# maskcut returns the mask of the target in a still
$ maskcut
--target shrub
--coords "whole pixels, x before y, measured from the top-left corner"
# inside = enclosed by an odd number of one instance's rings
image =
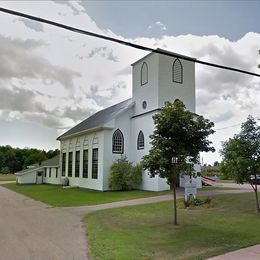
[[[213,200],[209,197],[205,198],[205,200],[204,200],[200,198],[194,198],[190,196],[189,198],[188,196],[188,199],[183,201],[184,207],[187,208],[193,206],[200,206],[206,204],[210,205],[212,201]]]
[[[206,205],[207,204],[210,204],[212,200],[212,198],[208,197],[206,197],[204,201]]]
[[[142,168],[140,164],[133,166],[133,164],[127,160],[125,156],[119,159],[118,159],[112,164],[111,169],[110,183],[109,185],[112,190],[130,190],[141,183],[142,179]]]
[[[192,202],[193,205],[195,206],[199,206],[204,204],[205,203],[203,199],[198,198],[194,198]]]
[[[1,174],[10,174],[11,173],[9,167],[6,166],[1,169]]]

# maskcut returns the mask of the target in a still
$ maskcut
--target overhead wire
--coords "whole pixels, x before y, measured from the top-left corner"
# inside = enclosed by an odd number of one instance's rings
[[[179,57],[184,60],[190,61],[209,66],[218,68],[237,72],[253,76],[260,77],[260,74],[255,73],[248,71],[236,68],[208,62],[175,53],[169,52],[165,52],[164,50],[156,49],[133,43],[121,40],[116,38],[103,35],[95,33],[67,25],[50,20],[38,17],[8,9],[0,7],[0,12],[6,13],[8,14],[25,18],[39,22],[47,24],[77,33],[94,37],[113,42],[124,45],[130,47],[146,51],[148,51],[168,56],[173,57]],[[241,123],[221,128],[215,129],[217,131],[226,129],[240,125]]]
[[[237,126],[241,125],[243,122],[242,122],[232,125],[220,128],[216,129],[213,129],[216,131],[223,130]],[[255,118],[253,119],[260,120],[260,116],[256,116],[252,118]]]
[[[39,22],[47,24],[68,30],[77,33],[94,37],[113,42],[134,48],[146,51],[148,51],[168,56],[173,57],[180,57],[181,59],[190,61],[209,66],[218,68],[237,72],[253,76],[260,77],[260,74],[232,67],[222,65],[214,63],[204,61],[190,57],[181,55],[179,54],[169,52],[169,53],[159,49],[155,49],[141,45],[125,41],[112,37],[110,37],[103,35],[95,33],[67,25],[50,20],[38,17],[8,9],[4,8],[0,8],[0,11],[8,14],[25,18]]]

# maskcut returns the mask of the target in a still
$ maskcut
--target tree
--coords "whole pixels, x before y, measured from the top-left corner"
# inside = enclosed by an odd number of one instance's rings
[[[259,202],[258,197],[257,178],[257,174],[260,174],[260,128],[252,116],[248,116],[247,121],[242,124],[240,133],[235,135],[227,141],[222,144],[222,148],[221,152],[223,159],[221,166],[221,170],[225,173],[224,174],[236,180],[236,182],[242,184],[246,182],[250,183],[255,193],[256,203],[257,212],[260,212]]]
[[[180,174],[184,173],[192,175],[194,172],[193,168],[194,164],[199,163],[199,151],[214,151],[214,147],[210,147],[211,142],[206,138],[215,131],[211,128],[215,125],[208,120],[187,110],[185,106],[181,101],[178,100],[173,103],[167,102],[166,106],[161,109],[161,111],[153,116],[155,127],[154,133],[150,136],[152,147],[150,150],[148,155],[144,156],[142,162],[144,169],[148,170],[151,177],[158,175],[163,178],[166,178],[168,183],[173,191],[174,205],[174,224],[177,224],[176,188]]]
[[[217,161],[215,161],[213,166],[216,167],[220,166],[219,165],[219,162]]]
[[[142,168],[140,164],[133,166],[133,164],[127,160],[125,156],[119,159],[118,159],[112,164],[111,169],[110,184],[110,188],[113,190],[130,190],[134,188],[136,186],[141,184],[142,180]]]

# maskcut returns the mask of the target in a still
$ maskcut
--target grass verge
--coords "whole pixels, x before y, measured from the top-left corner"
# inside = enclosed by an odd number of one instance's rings
[[[38,185],[34,184],[30,185],[18,185],[14,183],[4,184],[3,186],[17,192],[36,200],[38,200],[53,206],[71,206],[94,205],[108,203],[112,202],[142,198],[162,195],[170,193],[169,191],[155,192],[138,190],[118,192],[116,191],[109,191],[103,192],[97,191],[81,188],[73,188],[65,189],[60,186],[56,185],[47,185],[49,184]]]
[[[173,226],[173,215],[172,202],[163,202],[144,205],[105,210],[94,212],[86,216],[87,233],[91,252],[93,259],[97,260],[116,259],[122,259],[126,260],[131,259],[203,259],[245,247],[260,243],[260,215],[255,212],[255,201],[253,193],[245,193],[241,194],[235,194],[221,195],[213,197],[213,206],[209,207],[198,207],[191,209],[184,209],[180,200],[178,206],[179,226]]]
[[[16,176],[13,174],[0,174],[0,181],[15,181],[16,180]]]

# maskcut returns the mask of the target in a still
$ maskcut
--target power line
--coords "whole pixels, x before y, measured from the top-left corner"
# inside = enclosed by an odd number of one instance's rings
[[[214,129],[216,131],[222,130],[234,127],[240,125],[241,125],[241,123],[237,123],[239,124],[236,124],[228,126],[222,128]]]
[[[220,128],[216,129],[213,130],[217,131],[222,130],[234,127],[242,124],[244,122],[242,122],[232,125]],[[260,118],[260,116],[255,116],[254,119],[259,120]]]
[[[190,61],[209,66],[227,70],[233,71],[250,75],[258,77],[260,77],[260,74],[258,74],[248,71],[226,66],[195,59],[191,57],[179,55],[180,54],[169,53],[159,49],[155,49],[148,47],[136,44],[118,39],[91,32],[74,27],[59,23],[49,20],[34,16],[4,8],[0,8],[0,11],[6,13],[17,16],[26,18],[32,20],[51,25],[68,30],[73,32],[82,34],[114,42],[134,48],[146,51],[148,51],[176,58],[177,57],[181,58],[181,59]]]

